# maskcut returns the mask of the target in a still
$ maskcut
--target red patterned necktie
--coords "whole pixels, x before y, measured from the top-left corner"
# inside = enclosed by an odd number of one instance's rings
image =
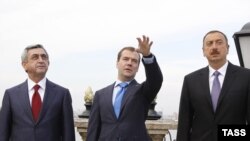
[[[40,87],[39,85],[36,85],[32,88],[34,88],[34,93],[32,99],[32,112],[34,120],[37,121],[37,119],[38,119],[41,108],[42,103],[40,95],[38,91]]]

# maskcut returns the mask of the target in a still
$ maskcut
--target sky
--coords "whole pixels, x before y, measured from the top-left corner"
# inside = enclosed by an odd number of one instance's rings
[[[240,31],[243,26],[250,21],[250,0],[137,0],[128,0],[124,1],[114,0],[32,0],[0,0],[0,46],[1,50],[0,61],[0,106],[5,89],[12,87],[25,81],[27,75],[21,65],[21,54],[24,48],[29,45],[38,43],[43,45],[48,51],[50,58],[50,65],[47,74],[48,79],[69,89],[72,97],[75,114],[79,114],[85,110],[84,103],[84,93],[87,87],[91,87],[94,92],[114,82],[117,78],[116,59],[118,51],[123,47],[128,46],[132,46],[137,47],[138,44],[136,38],[144,35],[148,36],[154,42],[151,51],[156,57],[163,73],[164,81],[156,99],[156,110],[162,112],[164,116],[178,112],[179,102],[183,79],[185,75],[203,67],[207,66],[207,61],[202,52],[202,38],[208,31],[216,29],[225,33],[229,40],[230,50],[229,48],[228,60],[234,64],[239,65],[237,54],[234,42],[232,37],[235,32]],[[136,77],[137,82],[143,82],[145,79],[144,67],[141,65]]]

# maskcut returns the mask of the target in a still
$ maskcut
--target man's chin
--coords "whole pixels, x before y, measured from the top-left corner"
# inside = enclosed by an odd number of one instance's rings
[[[219,62],[222,60],[219,58],[213,58],[209,60],[209,61],[214,63]]]
[[[125,76],[127,80],[132,80],[135,76],[136,75],[130,74],[126,74]]]
[[[40,75],[45,75],[47,71],[37,71],[37,74]]]
[[[214,56],[210,57],[211,62],[212,61],[215,61],[220,59],[220,56]]]

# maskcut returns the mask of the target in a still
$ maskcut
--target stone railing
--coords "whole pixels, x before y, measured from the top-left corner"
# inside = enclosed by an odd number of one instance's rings
[[[157,120],[147,120],[146,123],[146,127],[150,136],[151,137],[153,141],[163,141],[164,137],[165,137],[169,130],[176,130],[177,128],[177,124],[175,122],[171,122],[167,120],[161,119]],[[75,126],[82,139],[82,141],[86,141],[87,129],[88,123],[88,119],[86,118],[75,118]]]

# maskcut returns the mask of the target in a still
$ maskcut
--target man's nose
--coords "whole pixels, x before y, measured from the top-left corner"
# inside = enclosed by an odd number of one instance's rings
[[[132,60],[128,60],[127,63],[128,65],[132,65]]]
[[[212,47],[213,50],[218,48],[218,46],[215,42],[214,44],[213,42]]]

